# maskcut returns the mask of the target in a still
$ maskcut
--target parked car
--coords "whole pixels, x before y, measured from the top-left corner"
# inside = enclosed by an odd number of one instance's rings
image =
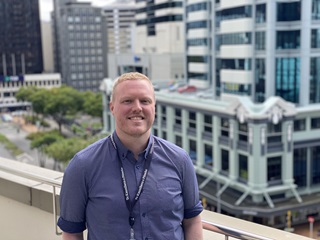
[[[184,83],[173,83],[175,84],[171,84],[168,88],[169,91],[172,92],[176,91],[177,89],[185,85]]]
[[[177,92],[178,91],[180,93],[192,92],[196,92],[197,88],[195,86],[191,85],[188,85],[178,88]]]
[[[1,116],[1,120],[4,122],[10,122],[14,119],[10,116],[12,115],[6,114],[2,114]]]

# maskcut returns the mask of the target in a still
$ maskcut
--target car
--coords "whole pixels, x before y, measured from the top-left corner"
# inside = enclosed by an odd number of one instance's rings
[[[5,122],[10,122],[14,119],[10,116],[12,115],[6,114],[2,114],[1,117],[2,121]]]
[[[178,91],[180,93],[185,93],[196,92],[197,88],[195,86],[191,85],[188,85],[178,88],[177,92]]]
[[[173,83],[175,84],[171,84],[168,88],[169,91],[172,92],[176,91],[177,89],[185,85],[184,83]]]
[[[154,90],[155,91],[160,91],[160,88],[158,84],[153,84]]]

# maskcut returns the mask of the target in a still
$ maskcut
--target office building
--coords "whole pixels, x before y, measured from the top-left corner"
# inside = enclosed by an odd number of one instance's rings
[[[54,51],[55,71],[61,73],[62,83],[81,91],[98,91],[101,80],[107,75],[106,62],[106,44],[105,21],[102,14],[101,8],[91,6],[90,2],[63,1],[58,0],[54,0],[54,10],[52,15],[54,43]]]
[[[125,1],[123,2],[117,2],[109,4],[102,8],[103,13],[105,17],[107,29],[107,35],[108,53],[120,54],[121,53],[133,53],[133,48],[132,50],[134,40],[133,36],[135,13],[135,8],[134,1]]]
[[[185,70],[184,57],[185,59],[184,46],[184,34],[183,11],[183,1],[154,1],[138,0],[135,5],[136,9],[133,39],[133,53],[129,54],[108,54],[108,67],[109,71],[108,78],[114,78],[125,72],[132,71],[136,71],[141,72],[147,75],[156,83],[162,85],[166,85],[171,82],[179,81],[183,81]]]
[[[38,0],[11,1],[12,0],[0,0],[0,32],[1,36],[0,47],[0,78],[3,79],[14,76],[22,76],[26,74],[42,73],[43,69],[41,34],[39,14],[39,4]]]
[[[272,96],[279,96],[286,100],[302,106],[320,102],[320,78],[317,69],[320,54],[316,52],[319,47],[319,1],[315,0],[293,1],[228,1],[224,0],[210,1],[204,1],[188,0],[186,4],[186,36],[187,70],[188,81],[192,84],[197,84],[211,87],[217,97],[227,97],[232,94],[249,96],[255,102],[262,102]]]

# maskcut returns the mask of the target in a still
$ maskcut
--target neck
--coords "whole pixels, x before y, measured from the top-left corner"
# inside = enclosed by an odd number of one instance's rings
[[[135,159],[138,159],[138,154],[142,152],[147,146],[149,140],[150,134],[150,133],[140,136],[134,136],[122,135],[117,132],[117,134],[119,138],[123,145],[133,152]]]

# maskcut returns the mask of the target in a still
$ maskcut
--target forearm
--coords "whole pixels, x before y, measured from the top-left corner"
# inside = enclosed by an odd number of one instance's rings
[[[183,224],[184,230],[185,240],[203,240],[203,234],[202,223],[200,215],[197,216],[193,218],[183,220]]]
[[[83,240],[83,233],[77,233],[73,234],[64,232],[62,234],[62,240]]]

